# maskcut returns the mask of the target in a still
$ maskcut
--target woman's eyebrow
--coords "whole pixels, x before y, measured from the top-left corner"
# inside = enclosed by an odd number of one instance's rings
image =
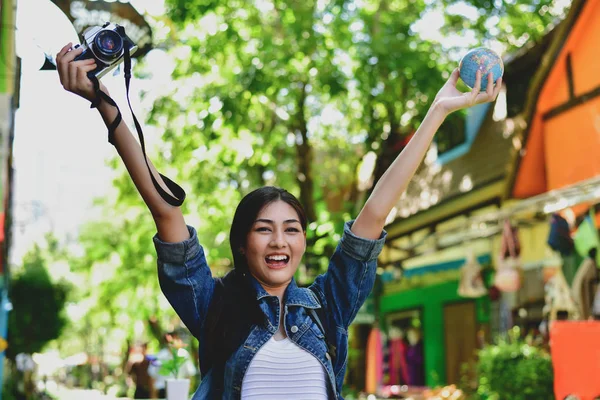
[[[260,218],[255,220],[255,223],[261,222],[270,224],[274,224],[274,221],[269,219]],[[286,224],[293,223],[299,223],[301,222],[296,219],[289,219],[282,222]]]

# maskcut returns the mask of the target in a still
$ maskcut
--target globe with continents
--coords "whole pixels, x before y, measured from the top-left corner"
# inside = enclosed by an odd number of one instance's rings
[[[459,64],[459,70],[460,76],[464,83],[472,89],[475,85],[477,69],[482,72],[481,86],[481,90],[485,92],[488,82],[487,74],[492,73],[494,85],[503,74],[504,68],[502,60],[499,55],[489,48],[480,47],[472,50],[463,56]]]

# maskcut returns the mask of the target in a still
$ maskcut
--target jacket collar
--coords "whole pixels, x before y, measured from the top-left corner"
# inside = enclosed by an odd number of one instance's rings
[[[284,304],[290,306],[301,306],[307,308],[311,308],[316,309],[322,307],[311,289],[298,287],[294,278],[291,281],[286,290],[284,296]],[[267,297],[273,297],[262,286],[251,274],[247,273],[251,286],[256,294],[256,299],[260,300]]]

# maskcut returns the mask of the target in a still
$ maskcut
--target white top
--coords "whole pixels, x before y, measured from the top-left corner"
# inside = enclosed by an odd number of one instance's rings
[[[272,337],[256,354],[252,360],[244,377],[242,385],[241,396],[242,400],[251,399],[272,400],[285,398],[287,400],[327,400],[328,379],[326,371],[317,358],[287,338],[277,341]]]

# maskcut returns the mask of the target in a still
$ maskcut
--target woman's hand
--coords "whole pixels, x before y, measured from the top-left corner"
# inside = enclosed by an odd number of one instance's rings
[[[457,67],[452,73],[448,80],[436,95],[433,105],[441,110],[446,115],[458,110],[480,104],[493,101],[496,99],[502,85],[502,77],[498,79],[494,87],[493,78],[491,73],[487,75],[488,83],[485,92],[480,92],[482,73],[478,70],[476,73],[476,82],[474,87],[471,92],[461,92],[456,87],[459,76],[459,71]]]
[[[57,67],[61,83],[64,89],[80,96],[91,102],[95,99],[96,95],[93,84],[86,74],[90,71],[93,71],[97,66],[94,59],[90,59],[75,61],[72,61],[84,51],[82,47],[75,49],[72,48],[72,43],[69,43],[60,50],[56,57]],[[109,94],[104,85],[100,82],[100,89],[104,92]]]

